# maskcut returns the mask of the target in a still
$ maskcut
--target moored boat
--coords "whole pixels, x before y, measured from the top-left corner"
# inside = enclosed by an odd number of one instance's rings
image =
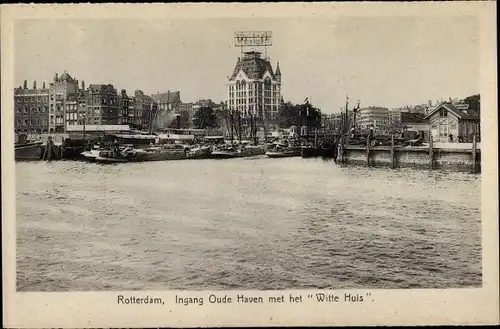
[[[219,147],[214,149],[211,153],[210,156],[211,158],[220,159],[224,159],[241,157],[242,155],[241,150],[234,146],[222,146],[224,147]]]
[[[290,157],[301,156],[301,152],[300,149],[279,149],[277,150],[270,150],[266,152],[266,156],[270,157],[271,158],[277,158]]]
[[[189,159],[204,159],[208,157],[210,155],[211,151],[211,147],[209,146],[194,146],[196,147],[189,148],[186,153],[186,158]]]
[[[85,151],[81,153],[81,156],[83,156],[85,160],[91,162],[95,161],[96,158],[99,157],[100,152],[102,151],[98,145],[97,144],[94,148],[88,151]]]
[[[32,161],[41,160],[43,155],[42,152],[42,144],[41,140],[36,142],[15,144],[14,148],[15,150],[15,161]]]
[[[300,156],[301,154],[301,150],[299,146],[294,144],[287,141],[283,141],[279,142],[275,142],[268,150],[265,154],[269,157],[272,158],[278,158],[289,157]]]

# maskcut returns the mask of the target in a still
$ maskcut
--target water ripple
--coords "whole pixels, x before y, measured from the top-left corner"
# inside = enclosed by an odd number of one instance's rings
[[[46,163],[17,163],[17,288],[24,291],[61,291],[163,289],[269,289],[414,288],[448,288],[481,286],[480,176],[461,173],[404,169],[392,170],[377,168],[343,167],[314,159],[275,159],[254,158],[231,161],[178,161],[107,166],[65,161]]]

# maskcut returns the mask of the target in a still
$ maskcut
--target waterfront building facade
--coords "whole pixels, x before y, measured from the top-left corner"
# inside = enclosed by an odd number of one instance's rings
[[[65,116],[66,118],[66,124],[65,131],[67,131],[69,126],[79,125],[83,125],[84,122],[87,116],[86,95],[84,91],[80,90],[77,94],[69,95],[66,104]]]
[[[372,106],[371,107],[361,108],[358,112],[356,118],[356,126],[362,129],[369,129],[373,127],[374,131],[378,133],[383,133],[389,131],[389,112],[388,108]]]
[[[15,111],[14,120],[14,129],[16,133],[24,133],[28,134],[35,133],[48,133],[49,117],[49,90],[45,88],[45,82],[43,83],[42,88],[37,88],[36,81],[33,84],[33,88],[28,88],[26,79],[23,86],[18,88],[14,89],[14,107]]]
[[[148,130],[158,124],[159,117],[161,117],[158,112],[158,106],[151,96],[146,95],[142,90],[136,90],[134,94],[134,104],[136,120],[136,125],[139,129]]]
[[[65,133],[67,124],[66,121],[66,113],[68,109],[68,100],[75,97],[79,91],[78,80],[73,79],[66,71],[60,76],[56,73],[53,80],[49,86],[49,120],[48,125],[50,133]]]
[[[120,93],[117,97],[118,119],[118,124],[120,125],[129,124],[133,122],[133,111],[131,108],[131,97],[128,96],[126,90],[122,89]]]
[[[251,51],[245,52],[243,58],[238,58],[238,61],[227,84],[228,88],[228,109],[239,112],[244,119],[251,115],[272,120],[276,119],[279,110],[281,105],[281,71],[278,63],[274,72],[271,63],[268,59],[261,58],[261,52]]]
[[[434,141],[447,142],[451,141],[455,142],[462,141],[466,141],[471,142],[474,135],[479,137],[480,129],[480,118],[477,110],[469,108],[469,104],[461,103],[444,102],[438,105],[425,116],[425,118],[429,123],[430,129],[430,133]]]
[[[114,125],[118,124],[118,98],[117,91],[112,84],[91,84],[87,90],[86,97],[87,114],[86,117],[86,124],[101,125]]]

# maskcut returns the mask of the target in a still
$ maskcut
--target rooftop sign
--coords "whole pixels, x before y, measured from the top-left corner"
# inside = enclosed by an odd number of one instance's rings
[[[234,33],[235,45],[239,47],[250,46],[272,46],[272,31],[239,31]]]

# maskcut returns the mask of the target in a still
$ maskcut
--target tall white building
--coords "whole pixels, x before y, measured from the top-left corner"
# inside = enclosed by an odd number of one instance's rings
[[[243,118],[248,117],[252,114],[254,116],[260,117],[271,120],[276,118],[282,102],[281,91],[281,74],[278,61],[275,72],[270,62],[266,59],[261,58],[261,52],[252,51],[245,52],[243,58],[238,58],[238,61],[228,82],[228,110],[239,111]]]

